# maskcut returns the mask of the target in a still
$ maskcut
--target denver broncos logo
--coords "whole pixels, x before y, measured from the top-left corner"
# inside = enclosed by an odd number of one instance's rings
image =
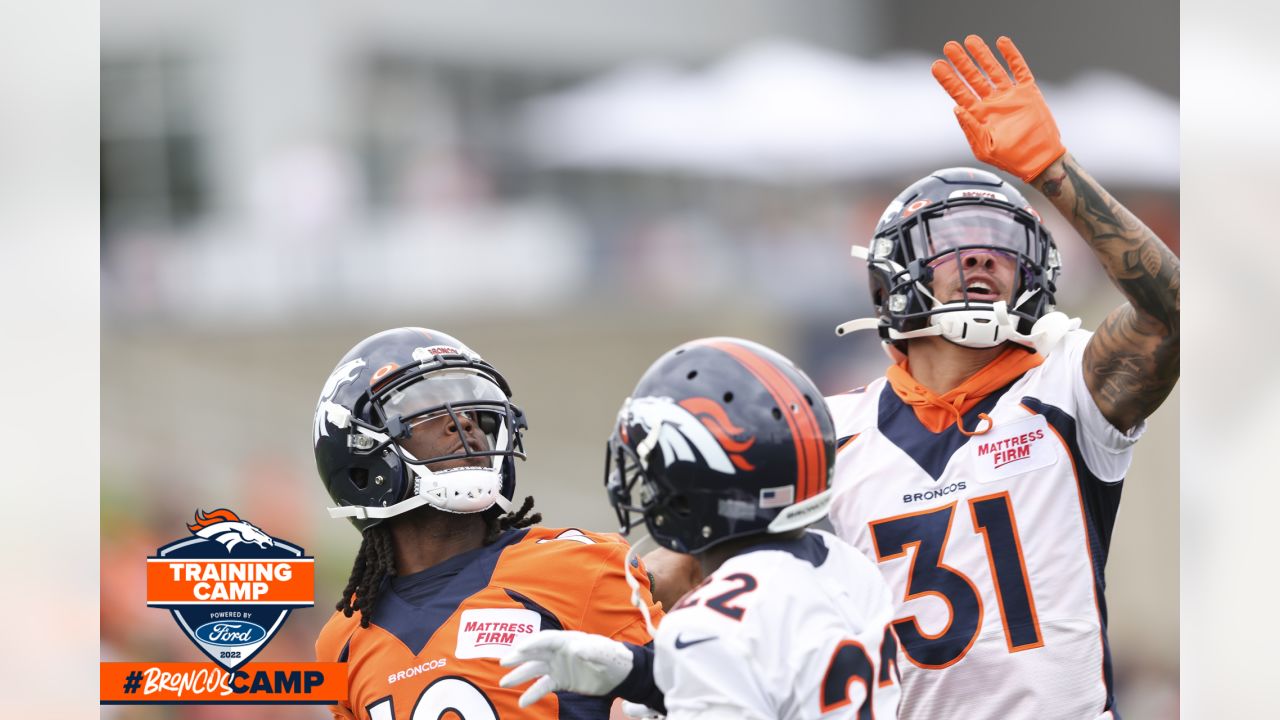
[[[736,467],[744,471],[751,471],[755,469],[741,454],[747,451],[755,443],[755,437],[749,437],[744,440],[735,440],[732,436],[740,436],[745,433],[744,429],[734,425],[721,405],[707,398],[688,398],[679,402],[680,406],[694,414],[713,435],[721,446],[727,451],[729,458]]]
[[[332,401],[333,397],[342,386],[355,380],[366,363],[361,357],[346,363],[334,370],[325,383],[318,401],[313,420],[313,444],[318,444],[321,436],[328,436],[328,423],[340,428],[348,426],[350,413],[346,408]]]
[[[208,513],[198,510],[195,515],[195,523],[187,524],[188,529],[197,536],[206,539],[211,539],[224,545],[229,552],[234,546],[243,543],[252,543],[264,548],[275,545],[273,539],[255,526],[241,519],[232,511],[224,508]]]
[[[696,462],[695,451],[711,469],[727,474],[735,474],[735,468],[745,471],[755,470],[753,466],[741,455],[754,444],[755,438],[738,439],[745,431],[731,422],[722,406],[707,398],[689,398],[678,403],[667,397],[643,397],[629,400],[624,406],[621,419],[624,431],[627,425],[638,425],[647,433],[636,449],[642,464],[647,465],[649,455],[655,447],[661,447],[665,465],[670,466],[674,461]]]

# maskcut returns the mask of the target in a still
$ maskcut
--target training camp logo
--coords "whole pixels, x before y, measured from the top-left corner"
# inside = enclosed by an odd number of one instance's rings
[[[267,533],[227,508],[210,512],[196,511],[193,523],[187,525],[190,535],[161,547],[147,562],[147,606],[169,609],[180,628],[205,655],[230,672],[255,656],[277,634],[292,609],[314,606],[314,563],[303,550]]]

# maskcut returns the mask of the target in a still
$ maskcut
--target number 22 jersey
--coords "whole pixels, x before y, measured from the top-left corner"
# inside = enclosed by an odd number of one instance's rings
[[[339,611],[330,618],[316,643],[318,660],[348,663],[349,701],[330,707],[335,717],[375,720],[433,720],[444,717],[478,720],[529,718],[534,720],[607,719],[612,699],[557,693],[524,710],[518,707],[519,689],[500,688],[499,679],[508,671],[497,664],[515,640],[545,629],[582,630],[641,645],[650,641],[641,613],[632,606],[623,561],[629,547],[618,535],[535,527],[505,532],[495,543],[456,556],[414,575],[394,578],[380,596],[369,628],[359,628],[359,612],[348,618]],[[647,573],[638,559],[625,570],[634,574],[655,620],[663,614],[651,599]]]
[[[1114,717],[1110,653],[1107,645],[1103,571],[1123,479],[1142,426],[1125,435],[1104,418],[1083,382],[1082,353],[1092,333],[1074,330],[1039,364],[981,400],[961,417],[965,429],[985,426],[978,414],[988,414],[992,424],[985,433],[966,436],[953,424],[936,433],[925,427],[884,377],[852,392],[826,398],[836,423],[838,445],[831,518],[838,535],[877,563],[897,602],[894,625],[900,642],[903,700],[899,716],[908,720],[930,718],[1074,720]]]
[[[731,557],[673,607],[660,624],[655,637],[654,679],[664,694],[668,720],[805,720],[876,717],[880,720],[895,720],[900,691],[896,668],[896,640],[889,626],[893,607],[889,591],[871,563],[856,550],[827,532],[809,531],[798,538],[764,542]]]

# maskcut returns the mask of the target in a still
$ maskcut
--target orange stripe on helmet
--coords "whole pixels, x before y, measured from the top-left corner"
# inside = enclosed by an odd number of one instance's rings
[[[826,450],[819,423],[809,403],[796,385],[771,363],[745,346],[733,342],[716,340],[707,344],[733,357],[758,379],[778,404],[794,440],[797,464],[797,501],[812,497],[822,491],[825,478]],[[799,412],[791,412],[792,407],[798,408]]]

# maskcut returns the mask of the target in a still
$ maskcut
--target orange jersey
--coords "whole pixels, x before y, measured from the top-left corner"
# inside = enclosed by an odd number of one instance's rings
[[[542,527],[507,531],[496,543],[462,554],[414,575],[395,578],[382,592],[368,628],[359,628],[359,613],[349,618],[337,611],[324,627],[316,644],[317,660],[348,662],[349,701],[331,708],[336,718],[403,720],[441,717],[449,709],[465,720],[607,718],[613,698],[595,698],[560,692],[530,707],[519,709],[518,698],[524,688],[504,689],[497,683],[509,671],[497,664],[515,640],[543,629],[580,630],[642,645],[651,640],[639,611],[631,603],[622,560],[630,547],[618,535]],[[647,574],[637,558],[629,568],[640,584],[655,623],[661,615],[660,607],[653,602]]]

